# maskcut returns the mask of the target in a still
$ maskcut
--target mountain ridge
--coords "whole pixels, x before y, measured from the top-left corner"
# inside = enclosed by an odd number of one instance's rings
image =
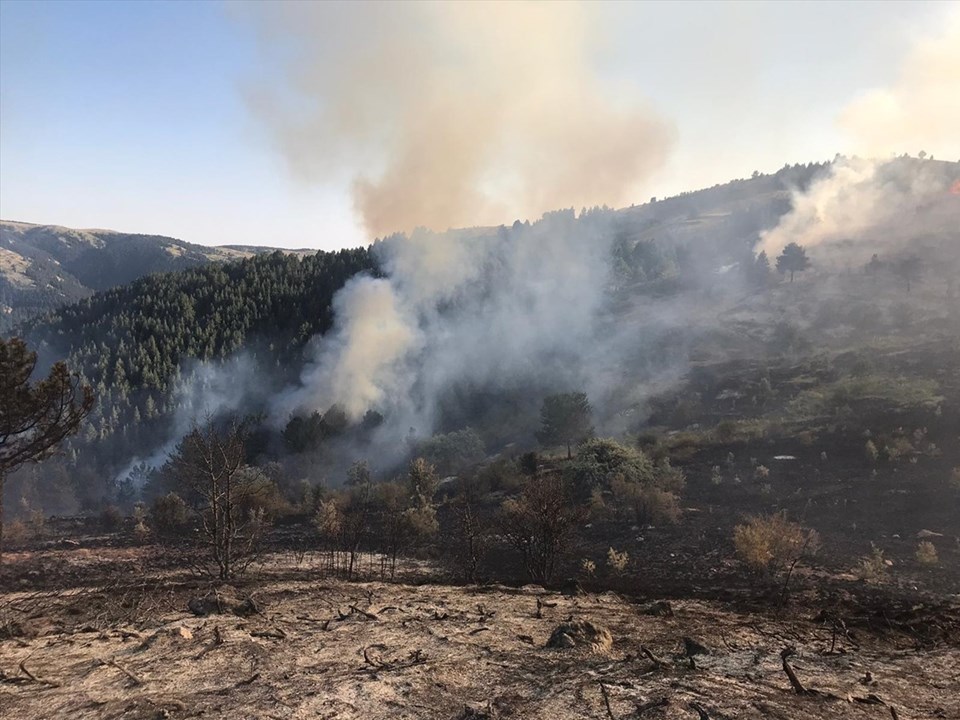
[[[227,262],[279,250],[260,246],[204,246],[163,235],[125,232],[100,228],[76,228],[11,220],[0,220],[0,332],[5,332],[38,315],[89,297],[96,292],[126,284],[149,274],[189,269],[212,262]],[[278,249],[282,252],[299,255],[315,252],[308,249]]]

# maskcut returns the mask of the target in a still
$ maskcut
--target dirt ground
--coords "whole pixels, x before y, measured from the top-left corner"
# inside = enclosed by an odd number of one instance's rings
[[[142,581],[135,550],[105,548],[94,554],[83,551],[50,553],[71,578],[84,578],[84,569],[111,567],[117,579],[105,583],[76,581],[70,589],[36,589],[37,583],[0,593],[0,716],[25,720],[47,718],[489,718],[692,718],[960,718],[960,651],[955,638],[924,643],[892,623],[886,631],[836,626],[810,608],[794,607],[786,617],[705,601],[671,600],[672,615],[653,614],[653,605],[611,593],[591,594],[550,592],[538,587],[414,585],[322,579],[308,558],[298,568],[288,555],[273,557],[249,585],[218,588],[222,612],[199,616],[188,610],[188,602],[211,591],[201,583],[160,575]],[[610,650],[560,649],[545,646],[555,627],[572,617],[608,628],[614,641]],[[797,651],[788,661],[809,695],[795,694],[782,665],[781,652],[789,646]],[[685,636],[704,646],[709,653],[685,658]],[[5,558],[5,565],[36,561],[23,553]],[[242,616],[230,612],[231,603],[244,599]]]

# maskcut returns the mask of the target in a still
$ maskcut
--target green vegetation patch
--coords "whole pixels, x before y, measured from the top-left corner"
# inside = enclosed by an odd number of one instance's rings
[[[934,408],[944,400],[938,393],[938,384],[933,380],[881,374],[872,374],[860,377],[849,377],[802,392],[788,404],[787,413],[793,420],[841,414],[862,403],[877,403],[902,409],[923,407]]]

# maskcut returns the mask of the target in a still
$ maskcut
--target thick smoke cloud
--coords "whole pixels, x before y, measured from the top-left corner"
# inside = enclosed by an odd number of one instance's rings
[[[591,65],[599,40],[588,5],[573,3],[367,3],[271,3],[253,11],[267,51],[279,57],[287,86],[259,88],[249,94],[255,111],[268,122],[293,169],[304,178],[318,181],[352,175],[354,202],[369,234],[379,236],[425,227],[436,229],[497,224],[558,208],[627,203],[649,176],[663,165],[673,140],[673,130],[628,89],[606,87]]]
[[[895,80],[890,86],[869,90],[853,100],[842,112],[839,121],[841,128],[849,134],[854,152],[875,157],[882,157],[894,153],[926,151],[942,159],[955,161],[960,159],[960,31],[960,9],[954,6],[947,11],[937,34],[917,39],[901,66]]]
[[[585,382],[588,364],[600,372],[602,347],[609,347],[614,338],[597,325],[608,281],[611,234],[606,217],[575,219],[572,211],[552,213],[536,224],[468,234],[415,231],[410,237],[396,236],[378,246],[388,278],[355,278],[337,297],[337,325],[333,332],[314,345],[314,357],[302,376],[303,386],[281,397],[275,413],[279,422],[293,409],[322,410],[339,403],[355,421],[370,409],[384,414],[390,422],[385,431],[395,436],[410,427],[428,435],[435,423],[441,396],[452,387],[505,389],[518,382],[560,386]]]

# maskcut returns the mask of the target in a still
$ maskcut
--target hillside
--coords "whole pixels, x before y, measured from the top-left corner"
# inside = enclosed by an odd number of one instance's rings
[[[187,269],[215,261],[230,261],[274,250],[270,248],[237,246],[223,247],[208,247],[158,235],[131,234],[99,229],[80,230],[56,226],[7,221],[0,221],[0,333],[8,331],[16,325],[37,315],[88,297],[93,293],[128,283],[147,274]]]
[[[829,165],[810,164],[619,210],[599,208],[550,212],[537,222],[385,238],[371,248],[295,257],[278,252],[149,277],[102,292],[18,327],[44,363],[64,357],[96,391],[97,409],[78,437],[69,441],[71,471],[49,461],[40,474],[52,472],[61,488],[47,502],[49,511],[100,507],[119,492],[119,482],[141,458],[157,464],[197,415],[246,412],[267,418],[256,453],[287,463],[295,481],[339,480],[358,454],[370,457],[378,472],[390,473],[418,441],[471,428],[483,453],[534,446],[539,407],[544,395],[580,387],[591,397],[597,431],[612,435],[642,431],[647,421],[681,430],[693,420],[693,399],[663,399],[709,367],[737,360],[756,370],[738,394],[755,393],[758,378],[773,371],[784,352],[791,363],[826,353],[861,352],[882,337],[892,351],[954,333],[949,302],[955,281],[957,200],[942,192],[908,216],[917,233],[888,224],[889,234],[869,231],[826,247],[794,285],[756,253],[764,237],[832,173]],[[903,158],[891,165],[902,181],[932,171],[949,187],[958,164]],[[900,237],[924,258],[913,294],[902,291]],[[280,432],[291,417],[314,414],[313,429],[296,438]],[[349,428],[341,439],[326,437],[331,425],[319,419],[337,404],[335,428]],[[405,357],[390,345],[413,339],[415,352]],[[359,419],[384,420],[373,435]],[[882,269],[865,275],[871,253]],[[345,295],[339,293],[351,279],[366,273]],[[354,387],[366,404],[350,406]],[[337,377],[339,388],[323,385]]]

